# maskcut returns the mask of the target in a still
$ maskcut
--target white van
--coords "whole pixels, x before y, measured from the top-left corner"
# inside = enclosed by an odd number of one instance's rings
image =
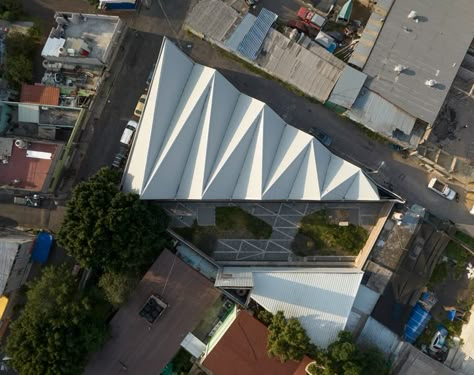
[[[133,136],[135,131],[138,126],[137,122],[133,120],[130,120],[127,124],[124,130],[120,140],[120,143],[126,146],[130,146]]]

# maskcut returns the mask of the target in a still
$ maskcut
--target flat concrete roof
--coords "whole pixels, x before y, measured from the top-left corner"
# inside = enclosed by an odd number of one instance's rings
[[[219,291],[213,287],[212,283],[169,251],[165,250],[154,263],[139,284],[127,303],[121,307],[110,323],[111,337],[100,352],[95,354],[86,369],[85,374],[94,375],[123,374],[125,369],[127,374],[149,375],[157,375],[168,364],[180,348],[180,344],[187,334],[193,330],[220,295]],[[149,324],[145,319],[140,316],[139,312],[152,294],[169,305],[162,314],[153,324]]]
[[[11,139],[11,154],[8,158],[8,163],[0,163],[0,186],[12,184],[15,179],[21,181],[13,185],[17,188],[34,191],[42,190],[52,164],[58,146],[50,143],[45,143],[31,142],[27,149],[20,149],[14,145],[15,139]],[[36,155],[41,155],[41,157],[45,157],[51,153],[51,158],[43,158],[33,157]],[[9,138],[4,138],[3,145],[8,143]],[[33,153],[38,152],[42,154]]]
[[[396,0],[384,22],[375,45],[363,70],[369,77],[367,84],[370,89],[411,115],[428,123],[433,124],[440,110],[474,35],[474,7],[471,0],[448,1],[444,0]],[[407,69],[399,74],[394,71],[395,65],[404,65]],[[416,11],[418,21],[408,18],[410,11]],[[424,84],[428,80],[434,80],[438,83],[433,88]]]

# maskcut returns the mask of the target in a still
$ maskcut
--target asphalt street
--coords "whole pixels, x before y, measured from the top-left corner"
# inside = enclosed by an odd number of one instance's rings
[[[308,130],[314,126],[328,134],[334,139],[330,148],[332,152],[370,171],[376,171],[370,175],[380,184],[390,188],[410,203],[417,203],[425,207],[438,217],[451,220],[474,236],[474,218],[462,204],[464,191],[460,186],[454,186],[460,195],[459,203],[455,201],[448,201],[425,188],[431,175],[414,161],[404,159],[388,145],[368,138],[354,123],[319,104],[311,102],[294,94],[276,82],[262,78],[247,70],[237,62],[228,59],[209,44],[180,31],[186,12],[197,0],[162,0],[160,4],[154,0],[149,10],[142,6],[136,13],[119,14],[132,30],[123,42],[121,54],[112,68],[112,75],[116,75],[110,93],[99,98],[104,103],[102,112],[93,112],[85,136],[81,141],[87,143],[87,151],[82,154],[83,160],[77,178],[82,179],[94,174],[101,166],[110,164],[119,148],[120,135],[127,121],[131,118],[136,101],[143,92],[146,78],[158,54],[163,35],[174,39],[179,38],[181,47],[197,62],[216,68],[233,84],[244,93],[265,102],[290,124],[304,130]],[[55,6],[62,2],[58,0],[25,0],[25,2],[32,3],[40,14],[51,13]],[[74,10],[73,2],[83,4],[82,0],[69,0],[67,10]],[[139,30],[137,34],[133,30]],[[379,168],[383,160],[383,166]]]

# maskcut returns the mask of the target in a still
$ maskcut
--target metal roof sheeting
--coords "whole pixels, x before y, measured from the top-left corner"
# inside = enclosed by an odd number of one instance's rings
[[[340,76],[346,64],[337,58],[321,46],[314,43],[311,44],[311,51],[292,41],[284,35],[273,29],[272,28],[264,42],[263,49],[266,53],[260,54],[256,61],[260,66],[273,75],[289,83],[310,96],[322,102],[326,101]]]
[[[393,132],[397,129],[408,135],[411,133],[416,120],[414,117],[403,111],[386,100],[379,95],[364,87],[350,110],[346,112],[346,115],[353,120],[375,131],[389,136],[393,136]]]
[[[238,12],[221,0],[208,0],[204,1],[200,1],[193,7],[186,20],[186,24],[192,29],[197,31],[202,34],[207,38],[213,39],[219,42],[223,42],[227,34],[240,17]]]
[[[16,257],[20,246],[26,242],[34,242],[31,240],[20,239],[10,238],[1,238],[0,241],[0,296],[4,292]]]
[[[266,36],[274,22],[277,20],[278,16],[274,13],[264,8],[262,8],[259,14],[254,23],[237,48],[238,52],[252,61],[256,59],[261,49]]]
[[[413,116],[428,123],[433,124],[443,103],[474,36],[474,4],[472,0],[458,0],[454,1],[438,0],[396,0],[383,24],[381,31],[363,71],[371,78],[366,84],[370,89]],[[399,64],[408,67],[405,71],[398,73],[394,71],[394,67]],[[433,79],[439,83],[433,87],[425,86],[425,81]],[[407,17],[413,9],[417,12],[417,22]]]
[[[46,57],[50,56],[54,57],[58,57],[59,55],[59,49],[63,47],[66,41],[64,38],[48,38],[44,46],[42,51],[41,56]]]
[[[253,14],[247,13],[234,31],[229,38],[225,42],[225,46],[233,50],[233,51],[237,51],[239,45],[250,30],[255,22],[256,18]]]
[[[351,108],[356,99],[360,92],[367,77],[367,75],[354,69],[349,66],[346,66],[343,71],[334,88],[329,99],[329,101],[345,108]]]
[[[362,270],[354,269],[328,268],[256,267],[225,267],[222,273],[240,274],[244,271],[252,273],[254,285],[250,297],[271,313],[275,313],[281,310],[287,318],[294,317],[299,320],[313,343],[321,347],[326,347],[337,339],[338,332],[344,329],[360,284],[363,274]]]
[[[253,274],[251,270],[247,267],[241,267],[243,268],[235,267],[230,268],[226,268],[219,270],[214,286],[218,287],[229,288],[250,288],[254,286],[253,278]]]
[[[379,200],[378,190],[359,168],[333,154],[312,136],[287,124],[269,107],[264,103],[241,93],[214,69],[195,64],[169,40],[164,39],[153,80],[148,91],[147,99],[124,175],[123,190],[137,192],[142,199],[263,200]]]
[[[361,69],[363,69],[366,63],[378,37],[383,25],[383,17],[377,13],[373,12],[370,17],[360,38],[358,43],[355,48],[351,56],[348,61],[348,63]]]
[[[367,345],[374,346],[378,349],[384,354],[389,355],[395,352],[395,350],[401,341],[397,334],[396,334],[386,327],[371,317],[369,317],[367,321],[358,338],[357,343],[363,345]]]

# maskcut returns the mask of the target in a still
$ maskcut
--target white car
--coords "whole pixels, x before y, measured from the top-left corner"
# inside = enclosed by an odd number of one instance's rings
[[[429,189],[435,192],[449,200],[452,200],[456,198],[457,193],[446,184],[440,181],[436,178],[432,178],[429,183],[428,186]]]
[[[128,147],[130,144],[132,140],[135,131],[138,126],[137,122],[133,120],[129,120],[122,134],[120,141],[121,144]]]

